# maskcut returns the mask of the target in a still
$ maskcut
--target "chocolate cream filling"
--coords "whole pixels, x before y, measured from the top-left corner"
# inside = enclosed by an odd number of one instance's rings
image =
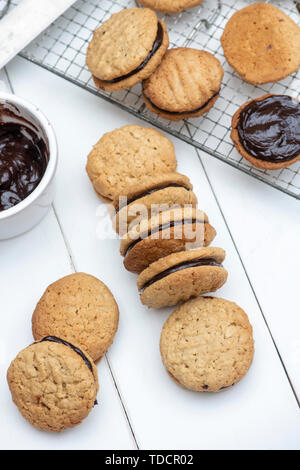
[[[160,190],[168,188],[183,188],[187,190],[188,191],[192,191],[189,187],[182,184],[172,183],[165,183],[167,184],[160,185],[150,189],[146,191],[144,191],[130,198],[119,204],[118,208],[116,209],[116,213],[117,213],[124,207],[136,201],[137,200],[154,193]]]
[[[138,73],[145,68],[145,67],[153,56],[158,50],[162,44],[164,36],[164,31],[162,26],[160,22],[158,22],[158,26],[157,35],[152,48],[151,50],[143,62],[135,69],[129,73],[123,76],[110,80],[102,80],[103,82],[112,84],[120,82]]]
[[[179,111],[181,112],[170,111],[160,108],[153,103],[148,97],[145,92],[146,91],[143,91],[144,95],[151,105],[152,107],[158,111],[172,115],[178,115],[191,114],[195,114],[197,113],[206,107],[215,97],[219,95],[220,90],[218,90],[211,98],[200,107],[189,111]]]
[[[170,228],[177,226],[188,224],[193,224],[197,223],[204,224],[209,223],[205,220],[191,219],[184,219],[186,220],[181,220],[169,222],[165,224],[160,225],[156,227],[153,227],[146,232],[141,236],[133,241],[128,247],[126,251],[124,256],[125,256],[132,250],[134,246],[143,240],[147,238],[153,234],[164,230]]]
[[[154,283],[168,276],[169,275],[188,268],[204,266],[209,266],[224,267],[213,258],[201,258],[182,262],[174,266],[173,266],[158,274],[144,284],[140,290],[140,293],[144,292],[146,288],[150,286]]]
[[[237,128],[239,139],[241,144],[248,154],[260,160],[277,163],[288,161],[293,159],[300,155],[300,103],[298,100],[286,95],[272,95],[262,100],[252,101],[240,112]]]

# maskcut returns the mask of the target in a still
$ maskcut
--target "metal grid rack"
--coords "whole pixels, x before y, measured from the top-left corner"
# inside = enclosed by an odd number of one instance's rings
[[[300,200],[300,161],[282,170],[270,171],[257,169],[240,156],[233,146],[230,136],[231,118],[240,105],[249,99],[259,97],[266,93],[287,94],[300,97],[300,73],[294,74],[279,82],[255,87],[245,82],[230,68],[225,59],[219,39],[227,22],[233,13],[252,2],[248,0],[204,0],[200,6],[177,15],[159,15],[166,21],[169,32],[171,47],[187,46],[204,49],[214,54],[221,62],[225,72],[220,96],[213,108],[204,116],[174,123],[158,117],[146,109],[141,96],[141,84],[129,90],[113,93],[107,93],[99,90],[95,87],[90,73],[85,65],[85,53],[93,31],[113,13],[127,7],[136,6],[134,0],[79,0],[28,47],[20,54],[25,58],[45,68],[95,94],[113,103],[148,122],[256,178]],[[295,0],[272,0],[272,3],[282,9],[295,21],[299,23],[300,17]],[[12,0],[12,6],[17,5],[22,0]]]

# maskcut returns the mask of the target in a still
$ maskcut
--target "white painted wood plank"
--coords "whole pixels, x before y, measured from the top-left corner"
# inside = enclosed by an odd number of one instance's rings
[[[48,73],[18,59],[10,65],[10,74],[17,92],[40,105],[52,120],[59,138],[60,154],[56,208],[73,256],[77,269],[93,273],[103,279],[110,287],[118,300],[121,312],[120,329],[109,356],[140,446],[147,448],[299,448],[300,416],[297,404],[227,229],[203,172],[193,149],[185,144],[176,141],[179,169],[191,177],[198,195],[201,208],[207,211],[218,232],[216,244],[225,248],[227,252],[226,266],[230,273],[228,284],[220,291],[220,295],[237,302],[247,311],[254,326],[256,345],[255,361],[247,377],[238,385],[231,390],[218,395],[200,395],[178,388],[169,378],[162,367],[158,347],[159,337],[162,325],[169,312],[149,310],[140,305],[135,284],[135,277],[124,270],[118,251],[118,240],[98,240],[96,233],[99,218],[96,211],[102,206],[92,189],[85,173],[86,155],[103,132],[128,123],[137,122],[133,117]],[[100,225],[103,231],[103,220]]]
[[[299,272],[300,260],[299,242],[300,238],[300,202],[265,185],[234,169],[229,168],[217,161],[201,153],[203,161],[237,246],[276,342],[280,347],[280,352],[296,391],[300,400],[300,376],[299,372],[300,362],[300,276]]]
[[[31,315],[40,296],[48,284],[59,278],[72,272],[70,260],[53,211],[36,228],[24,235],[7,241],[0,242],[0,258],[1,262],[0,277],[1,318],[0,341],[0,408],[1,412],[0,443],[0,449],[94,449],[134,448],[133,441],[107,365],[104,360],[98,365],[100,388],[99,397],[99,404],[81,425],[61,434],[40,432],[25,421],[12,402],[6,379],[6,372],[10,362],[20,350],[33,342],[31,327]]]
[[[101,389],[98,398],[99,405],[82,425],[74,430],[66,432],[63,439],[57,435],[51,435],[37,431],[23,419],[12,402],[6,381],[6,372],[10,362],[17,354],[22,349],[33,342],[31,330],[31,316],[36,303],[47,285],[57,279],[73,271],[73,265],[68,252],[57,220],[52,208],[49,215],[33,230],[20,237],[7,241],[0,242],[0,253],[1,265],[0,274],[2,318],[2,323],[0,333],[0,400],[1,416],[0,439],[2,449],[77,449],[100,448],[107,449],[124,448],[129,449],[136,448],[108,366],[104,359],[98,367]],[[0,86],[5,92],[10,90],[9,77],[4,69],[0,71]],[[116,426],[119,430],[118,434],[114,433]]]

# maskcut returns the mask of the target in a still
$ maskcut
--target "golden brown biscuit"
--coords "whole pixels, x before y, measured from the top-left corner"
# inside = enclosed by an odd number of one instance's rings
[[[34,426],[42,430],[59,432],[77,425],[86,418],[94,406],[98,389],[98,381],[97,370],[91,358],[77,346],[55,337],[48,337],[39,342],[31,345],[20,352],[12,362],[7,373],[7,380],[14,402],[23,416]]]
[[[143,81],[143,96],[146,106],[152,111],[164,118],[175,121],[191,117],[198,117],[205,113],[213,106],[219,95],[222,80],[224,72],[218,59],[208,52],[189,48],[177,48],[168,50],[163,59],[160,65],[156,70],[148,79]]]
[[[225,252],[223,249],[214,247],[206,247],[172,254],[153,263],[140,274],[137,280],[137,285],[140,292],[141,302],[149,307],[158,308],[172,306],[196,296],[210,292],[214,292],[220,288],[226,282],[228,274],[221,264],[225,258]]]
[[[231,137],[238,152],[255,166],[262,169],[276,170],[286,167],[294,163],[300,159],[300,103],[298,99],[290,97],[287,95],[274,95],[268,94],[259,98],[249,101],[242,105],[234,115],[232,121],[232,128]]]
[[[175,207],[182,207],[187,206],[196,207],[197,203],[196,195],[192,192],[193,187],[188,177],[178,173],[173,172],[171,173],[159,173],[156,175],[140,178],[136,185],[130,185],[124,189],[123,193],[117,196],[113,202],[116,211],[113,222],[115,229],[122,236],[143,218],[149,217],[153,216],[162,211]]]
[[[144,79],[149,77],[159,64],[169,45],[168,33],[164,22],[158,19],[154,11],[146,8],[129,8],[114,14],[95,31],[87,50],[86,63],[93,76],[96,86],[107,91],[115,91],[132,87]]]
[[[245,81],[255,84],[260,84],[278,81],[297,71],[300,64],[300,27],[282,11],[274,6],[263,2],[259,2],[248,6],[236,12],[227,23],[222,36],[221,41],[225,56],[228,62]]]
[[[56,336],[77,344],[92,357],[94,361],[100,360],[112,343],[118,327],[119,313],[117,304],[111,292],[105,284],[93,276],[83,273],[76,273],[65,277],[55,282],[48,287],[38,303],[32,317],[32,329],[35,340],[39,340],[47,335]]]
[[[180,385],[190,390],[203,392],[216,392],[231,387],[245,376],[252,362],[254,353],[254,343],[252,333],[252,327],[245,312],[236,304],[225,299],[210,297],[198,297],[183,304],[175,310],[165,323],[161,334],[160,347],[163,362],[169,375]]]
[[[138,184],[141,178],[150,177],[159,173],[168,173],[176,170],[177,164],[173,143],[159,132],[155,129],[133,125],[129,125],[104,134],[93,148],[88,157],[86,169],[89,177],[97,193],[104,197],[112,200],[118,195],[123,193],[125,188],[134,184]]]
[[[145,6],[164,13],[177,13],[199,5],[204,1],[202,0],[138,0],[138,3]]]
[[[122,256],[124,256],[124,265],[127,270],[134,272],[139,273],[146,268],[152,263],[173,253],[179,252],[187,249],[196,248],[209,245],[215,237],[216,233],[215,229],[209,224],[208,217],[204,212],[197,209],[184,207],[171,210],[167,210],[150,218],[144,219],[131,230],[122,238],[120,250]]]

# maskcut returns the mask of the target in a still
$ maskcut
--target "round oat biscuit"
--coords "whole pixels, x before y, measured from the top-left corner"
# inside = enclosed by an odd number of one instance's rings
[[[138,3],[146,7],[152,8],[155,10],[165,13],[178,13],[185,10],[195,7],[201,4],[204,0],[138,0]]]
[[[188,177],[178,173],[167,173],[154,175],[150,177],[141,178],[137,184],[131,185],[125,188],[124,192],[116,197],[113,202],[116,211],[113,222],[116,231],[122,236],[126,234],[128,230],[138,223],[143,218],[152,216],[162,211],[175,207],[182,207],[187,206],[196,207],[197,203],[197,198],[193,191],[193,187]]]
[[[152,111],[164,118],[175,121],[191,117],[198,117],[207,112],[213,105],[218,98],[224,71],[218,59],[210,53],[202,50],[182,47],[168,50],[163,59],[160,65],[156,70],[148,79],[143,81],[143,96],[146,106]]]
[[[98,390],[98,381],[97,370],[88,354],[80,350],[77,345],[70,344],[56,337],[47,337],[40,342],[32,344],[20,352],[10,365],[7,374],[7,379],[13,401],[23,416],[27,420],[34,426],[42,430],[59,432],[77,425],[88,416],[95,403]]]
[[[159,173],[167,173],[175,171],[177,166],[174,147],[172,142],[155,129],[133,125],[127,125],[111,132],[105,133],[93,148],[88,157],[86,169],[89,177],[97,193],[108,199],[113,200],[117,195],[122,194],[125,188],[129,185],[138,184],[139,180],[144,177],[151,177]]]
[[[87,49],[86,63],[93,76],[96,86],[107,91],[115,91],[132,87],[144,79],[149,77],[159,64],[169,45],[168,33],[164,22],[158,19],[154,11],[146,8],[129,8],[114,14],[97,29],[93,32],[93,37]]]
[[[93,361],[99,361],[112,343],[118,327],[119,313],[117,304],[112,294],[106,285],[95,277],[84,273],[75,273],[58,280],[48,287],[38,303],[32,317],[32,330],[35,341],[49,335],[56,336],[77,344],[92,357]]]
[[[221,41],[225,56],[230,66],[246,81],[253,84],[261,84],[278,81],[297,71],[300,64],[300,27],[282,11],[274,6],[266,3],[260,2],[246,7],[236,12],[230,19],[226,25],[222,36]]]
[[[205,247],[201,248],[175,253],[160,259],[152,264],[141,273],[137,280],[137,285],[140,292],[141,303],[152,308],[160,308],[174,305],[205,293],[214,292],[223,286],[227,279],[228,275],[227,271],[223,268],[222,263],[225,258],[225,252],[223,249],[214,247]]]
[[[122,256],[124,256],[124,266],[129,271],[139,273],[145,269],[152,263],[163,257],[192,248],[196,248],[209,245],[215,237],[216,231],[209,223],[207,215],[201,210],[193,208],[179,208],[172,210],[168,210],[149,218],[144,219],[126,234],[121,241],[120,251]]]
[[[264,170],[277,170],[292,165],[300,159],[300,137],[299,128],[300,112],[300,101],[287,95],[277,95],[267,94],[245,103],[237,110],[232,119],[232,125],[231,138],[238,152],[253,165]],[[247,106],[259,102],[265,102],[264,106],[269,107],[269,119],[262,115],[263,126],[259,126],[254,122],[249,128],[249,133],[253,145],[261,151],[269,153],[271,148],[270,144],[270,140],[277,143],[279,151],[279,147],[283,152],[277,160],[279,161],[266,160],[256,157],[247,150],[240,139],[239,130],[240,117]],[[284,149],[291,151],[293,146],[298,149],[294,154],[293,158],[285,159]],[[287,101],[282,104],[275,103],[269,104],[267,102],[269,98],[283,98]],[[296,117],[296,109],[294,104],[293,107],[294,120],[289,109],[292,102],[297,103],[298,112]],[[257,143],[255,135],[259,131],[262,139]],[[294,141],[291,147],[289,139]],[[294,138],[298,133],[298,139]],[[247,123],[249,120],[250,114],[248,116]]]
[[[202,392],[216,392],[231,387],[242,379],[246,374],[252,362],[254,353],[254,344],[252,332],[252,327],[246,314],[237,304],[221,298],[207,297],[198,297],[183,304],[174,311],[165,323],[161,333],[160,348],[163,363],[170,376],[178,384],[190,390]]]

